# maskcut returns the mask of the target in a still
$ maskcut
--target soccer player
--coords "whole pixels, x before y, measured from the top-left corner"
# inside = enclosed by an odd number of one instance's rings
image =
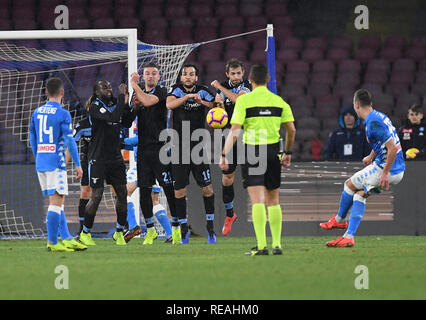
[[[161,162],[159,156],[160,150],[164,144],[159,138],[161,132],[167,128],[167,110],[166,105],[167,91],[166,87],[159,85],[160,75],[158,66],[154,63],[149,63],[144,65],[142,78],[144,82],[143,89],[139,85],[140,76],[136,73],[131,74],[131,84],[135,94],[135,104],[133,114],[133,120],[137,115],[138,123],[137,174],[137,180],[140,191],[140,204],[147,228],[147,232],[143,244],[152,245],[157,236],[154,224],[152,195],[152,187],[157,180],[162,187],[166,196],[172,219],[172,232],[173,244],[177,244],[180,242],[179,219],[176,212],[173,184],[170,165],[166,165]],[[161,217],[168,219],[167,215]]]
[[[81,178],[83,174],[78,155],[77,147],[72,135],[71,122],[72,124],[70,112],[64,109],[61,104],[64,93],[64,87],[61,79],[53,77],[48,79],[46,83],[46,93],[48,100],[46,103],[35,110],[31,118],[30,127],[30,143],[36,162],[36,169],[43,195],[49,197],[49,205],[46,220],[48,237],[47,250],[64,252],[65,251],[84,250],[88,247],[79,243],[73,239],[68,229],[64,209],[64,203],[65,197],[68,193],[67,175],[65,157],[65,146],[69,151],[71,156],[76,166],[76,175],[77,179]],[[58,233],[60,233],[62,243],[58,242]]]
[[[186,216],[187,207],[186,202],[186,188],[189,183],[189,174],[192,173],[197,183],[202,189],[205,211],[206,212],[208,243],[216,243],[216,235],[214,231],[214,195],[211,180],[209,164],[203,160],[201,163],[195,163],[191,154],[192,148],[200,142],[191,140],[191,133],[200,128],[205,128],[205,108],[213,108],[214,97],[205,86],[197,84],[198,78],[198,68],[192,64],[187,64],[182,67],[180,74],[180,83],[173,85],[167,98],[167,108],[173,111],[173,129],[178,135],[178,141],[174,141],[175,147],[171,149],[172,157],[174,152],[179,155],[179,159],[178,163],[172,163],[172,171],[174,182],[176,210],[180,220],[181,226],[181,243],[185,244],[189,243],[190,232],[188,228]],[[206,156],[205,148],[202,155]]]
[[[129,225],[129,229],[124,236],[126,242],[130,241],[132,238],[142,233],[147,233],[136,223],[135,206],[131,199],[133,193],[137,187],[137,169],[136,165],[129,168],[127,172],[127,187],[128,195],[127,202],[128,200],[127,220]],[[156,180],[156,184],[152,186],[152,194],[153,214],[162,227],[165,232],[166,238],[165,243],[172,243],[172,228],[166,210],[159,200],[159,197],[161,190]],[[126,149],[133,150],[135,158],[135,163],[137,163],[137,152],[138,136],[124,139],[126,145]]]
[[[367,140],[372,150],[370,154],[363,159],[363,162],[366,167],[353,175],[352,177],[345,181],[344,188],[341,196],[339,209],[337,215],[333,217],[327,222],[321,223],[320,227],[327,230],[334,229],[347,229],[343,236],[339,236],[336,240],[330,241],[325,244],[329,247],[354,247],[354,236],[364,214],[367,197],[375,193],[379,193],[383,189],[389,189],[389,185],[394,185],[398,183],[402,180],[404,174],[405,166],[404,158],[401,149],[401,145],[396,131],[392,124],[391,120],[384,114],[373,109],[371,93],[364,89],[360,89],[355,92],[353,100],[354,108],[359,118],[363,120],[366,130]],[[345,221],[348,211],[352,207],[351,213],[349,219],[349,223]]]
[[[112,94],[111,84],[106,80],[99,80],[94,84],[92,97],[88,99],[89,113],[92,124],[92,135],[88,150],[88,161],[89,183],[92,190],[91,198],[86,206],[83,230],[80,234],[79,240],[84,244],[89,245],[96,245],[91,236],[91,231],[97,210],[102,199],[104,188],[104,180],[108,184],[112,185],[116,193],[116,208],[117,220],[116,231],[113,236],[117,245],[126,245],[123,234],[123,232],[126,222],[127,210],[126,167],[121,153],[120,144],[120,125],[126,127],[130,127],[132,123],[132,117],[130,108],[128,104],[127,86],[123,84],[119,87],[118,101]]]
[[[91,136],[91,121],[88,115],[78,122],[75,126],[73,135],[76,143],[80,142],[80,158],[81,166],[83,171],[83,175],[81,181],[81,191],[78,210],[80,227],[78,234],[82,232],[83,228],[85,208],[91,196],[91,189],[89,185],[88,168],[88,147],[90,142]],[[88,107],[89,106],[85,106],[86,112],[89,113]]]
[[[221,83],[215,79],[210,85],[216,89],[217,89],[216,99],[224,102],[224,106],[230,120],[233,114],[235,103],[238,97],[251,91],[252,86],[248,80],[244,79],[244,70],[243,63],[237,59],[230,59],[226,64],[226,73],[227,80]],[[222,232],[224,236],[228,235],[237,216],[234,210],[233,202],[234,198],[234,187],[233,187],[235,172],[237,165],[237,148],[235,143],[232,151],[233,157],[232,163],[229,163],[229,169],[225,171],[222,171],[222,192],[224,205],[226,212],[226,216]],[[231,127],[229,122],[225,128],[226,129]],[[225,140],[224,136],[223,143]]]
[[[266,89],[270,78],[267,66],[262,64],[256,64],[251,67],[249,78],[253,87],[253,91],[237,98],[231,122],[231,130],[227,137],[222,153],[220,164],[221,170],[227,170],[229,167],[226,156],[231,150],[243,126],[244,128],[243,140],[246,151],[246,162],[242,165],[243,185],[248,191],[252,206],[252,218],[258,245],[245,254],[252,255],[268,255],[265,230],[266,224],[266,214],[265,201],[268,208],[269,223],[272,236],[272,254],[277,255],[282,254],[281,240],[282,222],[282,212],[279,202],[279,193],[281,182],[281,167],[288,167],[291,162],[291,150],[294,143],[296,129],[294,125],[294,118],[290,107],[282,98]],[[284,153],[280,161],[280,130],[282,123],[286,131],[285,146]],[[252,152],[253,148],[259,156],[256,162]]]

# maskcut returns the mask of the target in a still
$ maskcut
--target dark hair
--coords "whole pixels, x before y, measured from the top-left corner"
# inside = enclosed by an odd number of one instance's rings
[[[414,113],[418,113],[423,114],[423,109],[421,105],[419,104],[413,104],[413,105],[409,107],[408,111],[412,111]]]
[[[268,81],[269,72],[267,66],[264,64],[256,64],[251,67],[249,76],[254,83],[259,85],[263,85],[267,83]]]
[[[106,80],[100,79],[102,80],[97,80],[93,86],[92,96],[87,100],[85,104],[85,108],[88,113],[90,106],[95,99],[98,98],[97,91],[101,89],[101,85],[106,82],[109,82]]]
[[[152,61],[149,62],[143,66],[143,69],[148,68],[155,68],[159,69],[158,65],[154,62]]]
[[[55,97],[59,95],[62,88],[63,89],[64,87],[63,82],[60,78],[54,77],[50,78],[46,81],[46,88],[47,92],[50,97]]]
[[[230,68],[236,68],[241,67],[242,70],[244,70],[243,63],[239,60],[235,58],[231,58],[226,64],[226,72],[228,73]]]
[[[367,107],[372,105],[372,98],[371,94],[368,90],[364,89],[358,89],[354,94],[354,100],[358,102],[359,102],[361,107]]]
[[[180,72],[180,77],[182,74],[184,69],[189,68],[191,67],[195,69],[196,76],[198,76],[199,72],[199,70],[197,66],[193,64],[189,64],[191,63],[183,65]]]

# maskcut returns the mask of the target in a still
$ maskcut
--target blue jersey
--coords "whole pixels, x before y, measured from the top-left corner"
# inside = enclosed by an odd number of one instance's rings
[[[59,168],[59,169],[66,170],[65,156],[65,139],[67,136],[72,138],[71,122],[72,123],[70,112],[62,108],[61,104],[49,100],[45,105],[41,106],[35,110],[32,116],[30,126],[31,145],[36,158],[36,171],[40,172],[47,171],[53,171]]]
[[[390,119],[384,114],[374,109],[367,117],[364,122],[367,140],[370,146],[376,154],[375,163],[381,168],[383,168],[386,162],[387,156],[387,149],[384,145],[392,138],[398,149],[395,160],[389,172],[393,175],[405,171],[405,164],[399,138],[397,132]]]

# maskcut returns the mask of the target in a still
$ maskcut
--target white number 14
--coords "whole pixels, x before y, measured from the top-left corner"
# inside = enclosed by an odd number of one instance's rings
[[[48,129],[47,126],[47,121],[48,115],[39,115],[41,114],[37,115],[37,119],[39,119],[39,137],[40,143],[43,143],[43,134],[45,134],[49,135],[49,143],[53,143],[53,128],[51,125]]]

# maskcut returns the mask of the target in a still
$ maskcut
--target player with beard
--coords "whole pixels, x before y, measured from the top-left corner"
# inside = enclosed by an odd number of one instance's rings
[[[160,77],[159,67],[152,62],[145,65],[143,71],[143,75],[144,85],[142,89],[139,85],[140,74],[134,73],[131,76],[131,84],[135,94],[134,101],[134,109],[132,113],[133,120],[137,117],[138,121],[137,164],[137,183],[140,189],[140,206],[146,222],[147,232],[143,244],[151,245],[157,237],[157,233],[154,227],[152,192],[152,188],[156,183],[156,179],[162,187],[166,196],[172,219],[172,243],[176,244],[180,242],[179,219],[176,212],[174,195],[173,182],[170,165],[166,165],[161,162],[159,156],[161,147],[165,144],[159,138],[161,132],[167,128],[167,110],[166,105],[167,91],[166,87],[158,84]],[[170,225],[167,215],[164,214],[160,216],[156,215],[162,225]]]
[[[198,69],[195,65],[187,64],[182,67],[180,74],[180,83],[173,85],[167,98],[167,108],[173,111],[173,128],[178,135],[178,141],[174,141],[175,144],[171,151],[172,159],[175,151],[179,156],[179,161],[172,164],[172,173],[174,181],[176,211],[180,219],[182,241],[180,243],[185,244],[189,243],[190,232],[188,228],[186,216],[187,207],[186,202],[186,188],[189,183],[189,174],[192,173],[198,185],[201,187],[202,191],[206,215],[208,240],[209,243],[216,243],[216,236],[214,230],[214,195],[211,180],[209,164],[204,161],[200,163],[195,163],[191,156],[188,163],[184,159],[188,154],[190,155],[194,146],[200,143],[199,141],[191,141],[190,136],[184,136],[183,132],[191,134],[197,129],[205,128],[205,108],[213,108],[214,97],[205,86],[197,84],[198,78]],[[181,147],[185,145],[189,145],[189,150],[185,150]],[[202,155],[206,156],[205,148]]]
[[[229,119],[231,119],[234,111],[235,103],[238,97],[246,93],[251,92],[252,87],[249,81],[243,78],[244,76],[244,70],[243,63],[237,59],[233,58],[226,63],[226,73],[227,80],[221,83],[217,80],[214,80],[210,85],[216,89],[217,89],[216,99],[214,100],[221,102],[223,101],[225,109],[228,115]],[[222,192],[224,205],[226,212],[226,216],[222,232],[224,236],[228,235],[237,216],[234,210],[234,189],[233,185],[235,176],[235,172],[237,165],[237,144],[234,144],[232,152],[232,163],[229,163],[228,170],[222,170]],[[230,120],[225,128],[231,128]],[[223,138],[223,144],[225,143],[225,135]]]
[[[97,210],[101,201],[104,189],[104,180],[108,184],[112,185],[116,193],[116,206],[117,222],[116,231],[113,237],[117,245],[127,245],[122,234],[126,224],[127,212],[126,167],[122,155],[120,145],[120,135],[121,125],[128,128],[132,125],[132,117],[130,108],[128,104],[127,86],[123,84],[119,86],[119,94],[118,99],[113,97],[111,84],[106,80],[97,80],[93,88],[93,96],[85,103],[89,105],[89,115],[92,125],[92,135],[88,150],[88,161],[89,183],[92,190],[91,198],[86,206],[83,230],[80,234],[79,240],[84,244],[89,245],[96,245],[91,237],[91,231]]]

